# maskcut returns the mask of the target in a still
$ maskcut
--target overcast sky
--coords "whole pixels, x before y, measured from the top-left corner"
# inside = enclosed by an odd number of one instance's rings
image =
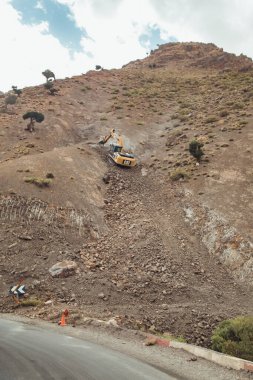
[[[174,41],[189,41],[212,42],[227,51],[238,54],[243,53],[253,58],[253,35],[252,31],[253,13],[253,0],[0,0],[0,24],[1,50],[0,91],[7,91],[14,85],[21,87],[43,83],[45,78],[40,73],[46,69],[53,70],[58,78],[80,74],[94,68],[97,63],[105,68],[118,68],[132,60],[145,57],[147,53],[158,44]]]

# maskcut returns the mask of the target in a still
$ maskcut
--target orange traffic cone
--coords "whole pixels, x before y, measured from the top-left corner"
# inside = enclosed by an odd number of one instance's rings
[[[66,309],[62,314],[61,319],[58,323],[58,325],[62,326],[66,326],[67,325],[66,320],[65,316],[66,318],[68,315],[68,310]]]

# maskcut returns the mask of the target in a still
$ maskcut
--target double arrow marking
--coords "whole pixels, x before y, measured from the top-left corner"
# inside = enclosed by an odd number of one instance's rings
[[[25,289],[25,285],[17,285],[10,288],[10,293],[17,296],[22,296],[24,295],[26,290]]]

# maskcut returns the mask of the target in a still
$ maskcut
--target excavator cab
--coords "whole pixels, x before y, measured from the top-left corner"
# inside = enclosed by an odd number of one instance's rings
[[[121,152],[122,150],[122,146],[113,144],[110,144],[110,148],[111,152]]]

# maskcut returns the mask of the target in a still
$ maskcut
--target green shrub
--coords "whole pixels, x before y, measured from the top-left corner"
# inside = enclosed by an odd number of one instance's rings
[[[15,104],[17,100],[17,96],[12,94],[8,95],[5,99],[5,103],[6,107],[9,105],[13,105]]]
[[[51,90],[49,89],[53,88],[54,84],[53,81],[49,81],[45,83],[44,86],[47,90]]]
[[[233,105],[233,109],[240,110],[244,108],[244,104],[242,103],[236,103]]]
[[[23,180],[27,183],[31,183],[34,184],[39,187],[48,187],[51,183],[52,182],[51,179],[45,178],[47,179],[36,177],[28,177]]]
[[[23,119],[26,120],[26,119],[30,119],[30,122],[28,124],[26,129],[32,132],[35,130],[34,126],[35,122],[41,123],[44,119],[44,115],[41,113],[33,111],[29,111],[31,112],[28,112],[23,115]]]
[[[18,97],[22,94],[22,90],[17,88],[17,86],[12,86],[12,87],[14,94],[18,96]]]
[[[229,114],[230,113],[226,110],[222,110],[220,113],[220,116],[223,117],[227,117]]]
[[[204,154],[203,150],[202,152],[203,143],[200,142],[196,140],[192,140],[189,145],[189,151],[192,156],[198,160],[196,161],[200,161],[201,158]]]
[[[42,71],[42,75],[46,77],[46,78],[48,82],[50,78],[51,79],[55,80],[55,74],[50,70],[49,69],[45,70],[43,73]]]
[[[44,115],[41,113],[33,111],[29,112],[28,112],[23,115],[23,119],[25,120],[29,118],[32,120],[30,121],[35,121],[39,123],[41,123],[44,119]]]
[[[165,332],[162,336],[162,338],[164,338],[170,341],[173,341],[171,340],[183,343],[187,343],[187,341],[182,335],[178,336],[176,336],[166,333]]]
[[[21,306],[26,307],[31,307],[31,306],[33,307],[41,305],[42,301],[36,298],[31,297],[21,301],[20,304]]]
[[[239,316],[238,318],[222,321],[214,331],[211,339],[212,343],[212,349],[222,353],[238,357],[247,360],[253,361],[253,316]]]
[[[205,123],[210,124],[208,123],[213,123],[218,121],[217,117],[213,116],[208,117],[205,121]]]
[[[187,179],[189,178],[189,174],[183,169],[179,168],[170,173],[170,179],[173,181],[177,181],[181,179]]]

